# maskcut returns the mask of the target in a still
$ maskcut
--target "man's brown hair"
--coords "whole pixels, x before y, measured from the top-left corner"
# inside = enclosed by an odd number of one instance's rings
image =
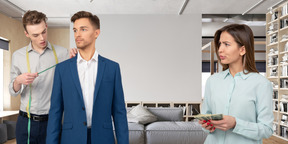
[[[76,13],[71,17],[71,22],[73,22],[73,23],[77,20],[81,18],[88,18],[90,21],[91,25],[95,27],[95,29],[100,29],[100,22],[99,18],[95,15],[92,14],[92,13],[84,11],[80,11]]]
[[[26,32],[27,32],[26,26],[28,25],[32,25],[41,23],[43,20],[46,24],[47,19],[46,15],[44,13],[36,11],[37,10],[29,11],[31,10],[27,11],[24,15],[22,19],[23,26]]]
[[[246,73],[254,72],[258,72],[257,68],[256,68],[254,52],[254,36],[252,31],[249,26],[248,26],[244,24],[232,24],[225,26],[215,32],[214,39],[215,49],[218,60],[220,60],[219,53],[219,46],[220,48],[219,42],[222,32],[227,32],[233,37],[237,44],[238,44],[239,48],[243,46],[245,47],[246,52],[243,56],[242,60],[243,66],[243,70],[245,74],[246,74],[245,70],[249,71]],[[229,66],[228,64],[224,64],[220,63],[223,67],[223,71],[229,68]]]

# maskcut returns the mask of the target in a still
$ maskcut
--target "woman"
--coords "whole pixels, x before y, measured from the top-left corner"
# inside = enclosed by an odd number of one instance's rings
[[[209,133],[205,141],[206,144],[255,144],[262,143],[262,139],[270,137],[273,134],[272,125],[274,117],[272,107],[272,85],[266,78],[259,74],[255,66],[254,49],[254,38],[252,30],[247,25],[232,24],[224,27],[216,31],[214,38],[214,41],[218,59],[223,67],[223,71],[213,75],[207,80],[206,84],[204,100],[202,110],[202,114],[223,114],[223,119],[219,120],[199,121],[203,128]]]

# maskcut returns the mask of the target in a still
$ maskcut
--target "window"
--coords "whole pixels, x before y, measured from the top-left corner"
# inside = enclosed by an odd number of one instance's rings
[[[1,37],[0,38],[0,111],[3,111],[3,98],[4,94],[3,87],[3,72],[4,68],[3,61],[3,50],[9,50],[9,42],[8,40]]]
[[[3,98],[4,94],[3,89],[3,69],[4,71],[3,62],[3,49],[0,49],[0,93],[1,91],[0,96],[0,111],[3,111]]]
[[[210,73],[210,62],[202,62],[202,72],[206,72]],[[217,64],[217,62],[214,62],[214,72],[216,72]]]
[[[261,73],[266,73],[266,61],[262,61],[264,62],[256,62],[256,67],[260,74]]]

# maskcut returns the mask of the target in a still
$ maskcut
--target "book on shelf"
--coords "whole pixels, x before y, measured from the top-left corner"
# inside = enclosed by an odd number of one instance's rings
[[[188,105],[188,115],[193,115],[193,105]]]
[[[183,115],[187,114],[186,113],[186,106],[181,105],[177,106],[183,110]]]
[[[288,26],[288,18],[280,20],[280,29],[284,28]]]
[[[194,114],[196,115],[201,113],[195,108],[194,109],[196,113]]]
[[[276,134],[277,130],[277,125],[273,123],[273,133]]]
[[[275,43],[279,40],[278,39],[276,32],[274,35],[273,33],[270,37],[270,44]]]
[[[287,136],[288,132],[287,129],[288,131],[287,127],[283,126],[280,126],[281,131],[280,135],[285,138],[288,138],[288,134]]]
[[[286,4],[282,7],[282,11],[281,15],[284,16],[288,14],[288,3]]]
[[[272,21],[276,20],[278,17],[278,11],[274,11],[272,15],[271,20]]]

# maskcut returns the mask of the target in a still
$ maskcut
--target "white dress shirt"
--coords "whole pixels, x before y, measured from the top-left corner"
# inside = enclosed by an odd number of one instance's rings
[[[81,57],[80,53],[78,53],[77,58],[77,65],[78,73],[82,91],[84,103],[85,103],[86,116],[87,120],[87,127],[91,127],[92,123],[92,118],[93,106],[94,96],[95,84],[97,75],[98,61],[98,52],[95,50],[93,57],[88,61],[87,61]]]

